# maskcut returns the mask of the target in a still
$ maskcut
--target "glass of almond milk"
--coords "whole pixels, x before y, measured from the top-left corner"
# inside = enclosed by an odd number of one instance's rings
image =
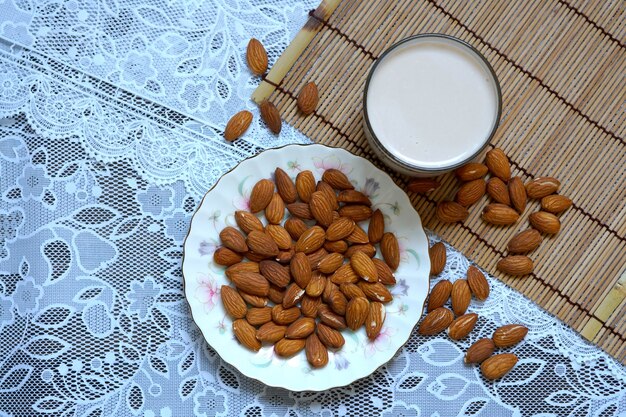
[[[423,34],[407,38],[393,45],[380,56],[371,69],[365,85],[364,102],[364,129],[371,147],[385,164],[401,173],[412,176],[434,176],[454,169],[474,159],[489,142],[497,129],[501,112],[501,91],[495,72],[484,57],[473,47],[460,39],[440,34]]]

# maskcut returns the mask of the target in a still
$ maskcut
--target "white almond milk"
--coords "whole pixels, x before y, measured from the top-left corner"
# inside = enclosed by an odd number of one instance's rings
[[[445,169],[468,160],[483,147],[497,125],[500,109],[497,82],[486,63],[473,51],[465,45],[450,39],[430,36],[412,39],[399,46],[383,57],[372,73],[367,92],[366,110],[372,132],[386,151],[405,164],[429,170]]]

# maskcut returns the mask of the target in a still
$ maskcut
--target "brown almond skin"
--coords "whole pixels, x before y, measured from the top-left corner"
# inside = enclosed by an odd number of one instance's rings
[[[318,308],[318,317],[320,318],[321,322],[337,330],[342,330],[348,327],[344,318],[330,310],[328,307],[324,308],[321,304]]]
[[[256,329],[252,326],[244,319],[236,319],[232,324],[233,331],[238,341],[247,348],[257,352],[261,348],[261,344],[256,337]]]
[[[285,330],[286,332],[287,327],[278,325],[270,321],[264,324],[257,330],[256,337],[259,341],[264,342],[271,343],[275,343],[284,338]]]
[[[341,171],[337,169],[332,168],[324,171],[322,177],[323,181],[329,184],[333,188],[339,190],[345,190],[354,189],[353,185],[345,174]]]
[[[289,325],[300,317],[300,309],[297,307],[292,307],[285,310],[282,305],[278,304],[272,307],[272,319],[276,324],[283,325]]]
[[[341,333],[331,327],[327,326],[322,323],[317,324],[316,332],[321,342],[327,347],[331,349],[340,349],[345,344],[345,340]]]
[[[275,285],[279,287],[284,288],[290,283],[291,279],[289,271],[286,267],[275,261],[271,260],[262,260],[259,264],[260,273],[270,282]]]
[[[438,282],[433,288],[430,293],[427,310],[429,313],[436,309],[441,307],[447,302],[450,297],[453,285],[449,280],[445,279]]]
[[[335,284],[339,285],[345,283],[354,283],[358,282],[359,278],[358,276],[349,263],[343,265],[335,271],[335,273],[331,275],[329,281]]]
[[[270,283],[270,287],[268,292],[268,296],[269,300],[278,305],[282,305],[285,293],[285,288],[281,288],[276,286]]]
[[[558,214],[570,208],[573,204],[572,200],[562,195],[550,195],[542,198],[541,203],[542,210],[555,214]]]
[[[554,214],[543,211],[538,211],[540,212],[532,213],[529,217],[529,221],[531,225],[541,233],[551,234],[555,234],[559,232],[561,226],[560,221]]]
[[[502,272],[506,274],[517,276],[527,275],[532,273],[534,268],[533,261],[529,257],[522,255],[512,255],[504,258],[500,260],[497,264],[497,269]]]
[[[437,334],[449,327],[454,318],[453,312],[444,307],[440,307],[428,313],[420,324],[417,332],[422,335],[432,335]]]
[[[232,265],[225,270],[225,273],[228,279],[232,280],[233,274],[240,272],[252,272],[259,273],[260,269],[259,264],[255,262],[241,262],[236,264]]]
[[[305,289],[306,294],[312,297],[318,297],[322,294],[325,287],[327,278],[323,274],[317,273],[313,273],[310,280]]]
[[[376,248],[371,244],[353,244],[346,250],[344,254],[345,258],[350,258],[357,252],[362,252],[372,259],[376,253]]]
[[[438,188],[440,184],[436,179],[432,178],[412,178],[407,185],[407,190],[414,193],[423,194],[431,192]]]
[[[277,355],[283,357],[290,357],[301,351],[305,348],[306,339],[287,339],[285,338],[278,341],[274,346],[274,350]]]
[[[268,295],[269,291],[269,283],[263,275],[252,272],[240,272],[233,275],[231,279],[234,285],[240,290],[252,295],[264,297]]]
[[[493,203],[484,207],[482,215],[483,220],[494,225],[507,225],[514,224],[519,218],[519,214],[513,209],[503,204],[497,203]]]
[[[278,247],[273,239],[269,235],[264,232],[253,230],[248,235],[246,242],[250,250],[251,251],[263,257],[275,257],[278,255],[279,251]]]
[[[503,353],[491,357],[485,360],[481,365],[481,371],[484,377],[488,379],[493,380],[501,378],[513,368],[518,361],[518,357],[512,353]]]
[[[338,202],[353,204],[360,204],[370,206],[372,205],[371,201],[368,196],[358,191],[351,189],[347,189],[349,190],[344,190],[339,193],[336,198]]]
[[[282,127],[282,123],[279,111],[273,103],[268,100],[266,100],[261,103],[260,108],[260,114],[262,119],[271,131],[275,134],[279,134]]]
[[[381,283],[385,285],[396,285],[396,279],[388,265],[382,260],[377,258],[373,258],[372,261],[373,261],[378,273],[378,278]]]
[[[297,241],[300,237],[309,227],[304,223],[302,219],[295,217],[290,217],[284,222],[284,227],[292,238],[292,239]]]
[[[500,178],[496,177],[491,177],[487,183],[486,190],[491,199],[498,203],[504,204],[510,206],[511,202],[509,192],[507,185]]]
[[[376,209],[372,214],[368,228],[368,238],[371,243],[379,243],[383,236],[385,227],[384,216],[380,209]]]
[[[393,298],[390,292],[384,285],[379,282],[371,283],[363,281],[359,281],[357,285],[359,286],[366,296],[366,297],[372,301],[376,301],[378,302],[385,303],[392,302]]]
[[[274,173],[274,178],[278,192],[285,203],[289,204],[295,202],[298,196],[295,185],[290,176],[282,169],[277,167]]]
[[[458,179],[462,181],[470,181],[482,178],[486,175],[488,171],[488,167],[481,163],[477,163],[473,162],[465,165],[455,170],[454,172]]]
[[[485,193],[487,185],[484,179],[477,179],[464,183],[459,189],[455,197],[455,201],[462,206],[467,207],[479,201],[480,199]]]
[[[330,185],[323,181],[317,181],[316,191],[322,192],[327,198],[333,210],[337,210],[339,207],[338,197],[334,189]],[[353,189],[349,191],[354,191]]]
[[[369,302],[366,298],[362,297],[357,297],[350,300],[347,305],[346,312],[345,316],[347,325],[351,330],[356,330],[364,324],[367,317],[369,313]]]
[[[365,322],[366,334],[369,339],[374,340],[379,335],[383,325],[386,318],[386,312],[384,304],[374,301],[370,302],[370,306],[367,318]]]
[[[312,273],[312,269],[309,260],[306,255],[302,252],[297,252],[292,259],[290,263],[290,269],[291,275],[296,283],[303,288],[307,287],[311,279]]]
[[[341,284],[339,287],[340,291],[345,295],[348,300],[359,297],[366,297],[364,292],[355,284],[349,283],[344,283],[346,284]]]
[[[473,329],[477,321],[478,317],[477,313],[470,313],[458,317],[453,321],[449,328],[449,336],[454,340],[460,340],[468,336]]]
[[[304,316],[313,318],[317,317],[318,313],[318,308],[321,303],[321,297],[313,297],[305,294],[301,302],[301,311]]]
[[[240,253],[244,253],[248,251],[248,247],[246,243],[245,238],[241,233],[241,232],[233,227],[228,226],[221,231],[219,235],[222,245],[236,252]]]
[[[305,347],[305,351],[307,359],[310,365],[315,368],[320,368],[325,366],[328,362],[328,352],[326,347],[320,340],[317,335],[314,333],[307,337]]]
[[[525,338],[528,332],[528,328],[522,325],[518,324],[510,324],[502,326],[495,330],[492,336],[492,339],[497,347],[502,348],[510,347],[515,345]]]
[[[240,290],[239,289],[239,293],[246,303],[253,307],[261,308],[267,305],[268,301],[267,297],[258,296],[246,293]]]
[[[499,177],[502,181],[506,182],[510,179],[511,173],[510,166],[508,158],[501,148],[495,148],[486,153],[485,162],[489,170],[494,176]]]
[[[508,242],[507,246],[507,250],[511,253],[527,253],[532,251],[536,249],[541,243],[542,239],[541,234],[537,230],[533,229],[528,229],[521,232],[516,235]]]
[[[446,263],[447,258],[445,245],[441,242],[438,242],[428,249],[431,266],[430,275],[436,275],[440,274],[444,270]]]
[[[302,298],[305,294],[305,290],[297,285],[294,281],[286,288],[282,303],[283,308],[287,309],[292,307],[296,305]]]
[[[369,239],[367,234],[359,225],[355,225],[355,227],[352,233],[347,237],[346,238],[347,242],[353,244],[365,244],[369,243]]]
[[[245,302],[238,292],[233,288],[227,285],[222,285],[220,293],[223,306],[227,313],[234,319],[241,319],[245,317],[247,312],[247,307]]]
[[[451,302],[454,313],[458,316],[465,314],[466,311],[471,301],[471,291],[466,279],[457,279],[453,284],[451,295]]]
[[[486,278],[482,272],[477,268],[472,265],[468,268],[467,275],[467,281],[473,295],[479,300],[483,301],[487,299],[490,293],[490,289],[489,284]]]
[[[340,207],[339,212],[340,216],[350,218],[356,222],[364,221],[369,219],[373,213],[370,207],[365,205],[347,205]]]
[[[481,363],[492,355],[495,349],[495,345],[491,338],[484,338],[476,341],[469,347],[467,351],[464,359],[465,363]]]
[[[378,271],[374,263],[371,258],[362,251],[357,251],[350,259],[350,263],[354,271],[364,280],[370,282],[378,282]]]
[[[544,197],[555,193],[559,188],[561,184],[556,178],[550,177],[540,177],[531,181],[525,186],[528,197],[532,199],[540,199]]]
[[[317,268],[321,273],[326,274],[331,274],[335,272],[343,263],[344,257],[342,254],[336,253],[330,253],[323,257],[317,266]]]
[[[348,246],[347,242],[343,240],[333,241],[329,241],[327,240],[324,244],[324,248],[329,252],[344,253],[348,250]]]
[[[241,254],[235,252],[228,248],[224,247],[220,247],[214,252],[213,259],[216,264],[229,267],[242,261],[243,258]]]
[[[312,172],[308,170],[304,170],[297,174],[295,184],[298,196],[303,202],[308,203],[310,200],[311,194],[316,191],[316,185],[315,178]]]
[[[250,210],[253,214],[261,211],[265,209],[270,202],[274,194],[274,189],[275,185],[271,180],[267,179],[260,179],[254,186],[251,192],[250,197]]]
[[[268,58],[267,53],[264,47],[261,42],[254,38],[249,41],[247,48],[246,57],[248,66],[253,73],[257,75],[261,75],[267,70],[268,64]]]
[[[463,221],[468,217],[469,213],[467,209],[459,204],[455,202],[451,201],[441,201],[437,206],[436,214],[439,221],[446,223],[451,223]]]
[[[251,308],[247,310],[245,317],[248,322],[249,323],[254,326],[259,326],[269,322],[272,320],[271,313],[272,310],[271,307],[263,307],[261,308]]]
[[[297,101],[297,105],[301,112],[306,115],[313,113],[316,108],[319,101],[319,93],[316,84],[313,82],[309,82],[303,87],[298,95]]]
[[[321,227],[317,226],[313,226],[302,234],[296,243],[295,248],[297,252],[303,252],[307,254],[313,253],[322,247],[326,239],[325,232]]]
[[[400,261],[400,256],[399,245],[397,239],[393,233],[389,232],[383,234],[380,244],[380,249],[384,260],[392,271],[394,271],[398,268]]]
[[[311,194],[311,198],[309,204],[311,213],[316,221],[324,227],[328,227],[333,221],[333,208],[332,203],[323,191],[317,191]]]
[[[288,232],[285,228],[279,225],[275,224],[268,224],[265,229],[266,233],[274,240],[279,249],[283,250],[290,250],[292,246],[292,241],[291,237]]]
[[[326,232],[326,239],[330,241],[336,241],[344,239],[349,236],[353,231],[356,225],[354,221],[346,217],[340,217],[340,218],[332,222],[328,228]]]
[[[336,290],[332,292],[330,297],[329,304],[332,310],[336,313],[341,316],[345,316],[348,301],[341,291]]]
[[[269,223],[275,225],[280,224],[284,216],[285,205],[282,199],[278,193],[274,193],[270,202],[265,209],[265,216]]]
[[[246,132],[250,125],[253,119],[253,114],[246,110],[242,110],[231,117],[226,126],[224,130],[224,136],[225,140],[231,142],[239,138]]]
[[[285,338],[292,339],[303,339],[313,333],[315,329],[315,319],[306,317],[301,317],[289,325],[286,330],[285,334]]]
[[[310,263],[313,270],[316,270],[319,263],[328,253],[323,247],[321,247],[313,253],[307,254],[307,258],[308,258]]]
[[[246,233],[249,233],[254,230],[263,231],[264,229],[263,225],[259,219],[251,213],[244,211],[235,211],[235,218],[236,222],[240,229]]]
[[[306,220],[312,220],[313,216],[311,212],[309,204],[300,202],[294,202],[296,203],[291,203],[286,206],[290,214],[295,217]]]
[[[295,250],[292,246],[291,248],[287,250],[283,250],[279,251],[279,254],[275,257],[276,261],[282,264],[289,264],[289,263],[295,254]]]
[[[525,187],[521,179],[517,176],[510,179],[508,186],[510,201],[515,210],[519,213],[523,213],[526,207],[527,203],[527,196]]]

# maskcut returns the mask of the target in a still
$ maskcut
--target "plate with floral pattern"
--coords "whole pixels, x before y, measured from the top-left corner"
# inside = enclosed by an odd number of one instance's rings
[[[349,384],[358,379],[369,375],[392,358],[408,339],[421,315],[429,286],[429,271],[428,242],[419,217],[404,191],[397,186],[390,177],[367,160],[340,149],[317,144],[305,145],[292,145],[265,151],[244,161],[227,173],[207,192],[193,217],[184,245],[183,264],[184,290],[193,318],[210,346],[225,360],[245,375],[269,385],[297,391],[319,391]],[[282,168],[294,179],[301,170],[311,170],[318,180],[326,169],[335,168],[345,173],[358,190],[369,196],[373,209],[381,209],[385,218],[386,230],[396,234],[400,245],[401,263],[395,274],[397,284],[390,289],[395,299],[386,305],[386,318],[380,334],[375,340],[368,340],[363,327],[356,331],[344,330],[345,346],[337,352],[329,351],[329,362],[324,368],[314,369],[308,364],[304,351],[288,359],[278,357],[271,346],[264,346],[257,352],[250,351],[238,343],[232,331],[232,320],[225,312],[220,299],[220,286],[229,283],[224,273],[225,268],[214,263],[213,252],[220,245],[219,232],[226,226],[236,226],[234,215],[235,210],[247,210],[252,187],[260,178],[272,178],[276,167]],[[259,217],[266,224],[264,217],[259,213]]]

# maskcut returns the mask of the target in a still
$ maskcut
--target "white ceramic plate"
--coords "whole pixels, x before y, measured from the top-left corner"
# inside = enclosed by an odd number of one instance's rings
[[[391,359],[408,339],[421,314],[428,290],[430,264],[428,256],[428,242],[419,217],[404,191],[397,187],[388,175],[363,158],[355,156],[344,150],[320,145],[291,145],[269,150],[242,162],[234,169],[223,176],[205,196],[194,216],[184,246],[183,264],[184,290],[194,319],[209,344],[221,357],[245,375],[269,385],[297,391],[318,391],[345,385],[370,374]],[[303,352],[289,359],[277,358],[271,346],[265,346],[258,352],[253,352],[240,345],[234,337],[231,326],[232,322],[222,307],[219,291],[221,285],[228,284],[223,268],[213,262],[213,252],[219,244],[219,231],[228,225],[236,226],[233,213],[237,210],[247,209],[248,197],[253,186],[260,178],[271,178],[276,167],[281,167],[294,178],[302,170],[311,170],[318,180],[326,168],[337,168],[346,173],[357,189],[369,195],[374,208],[379,208],[385,214],[386,230],[394,232],[398,238],[401,250],[401,263],[395,274],[398,283],[391,289],[394,299],[386,307],[386,319],[381,333],[375,341],[368,340],[363,327],[358,332],[343,331],[346,343],[339,352],[329,352],[329,363],[325,368],[315,369],[310,367]]]

